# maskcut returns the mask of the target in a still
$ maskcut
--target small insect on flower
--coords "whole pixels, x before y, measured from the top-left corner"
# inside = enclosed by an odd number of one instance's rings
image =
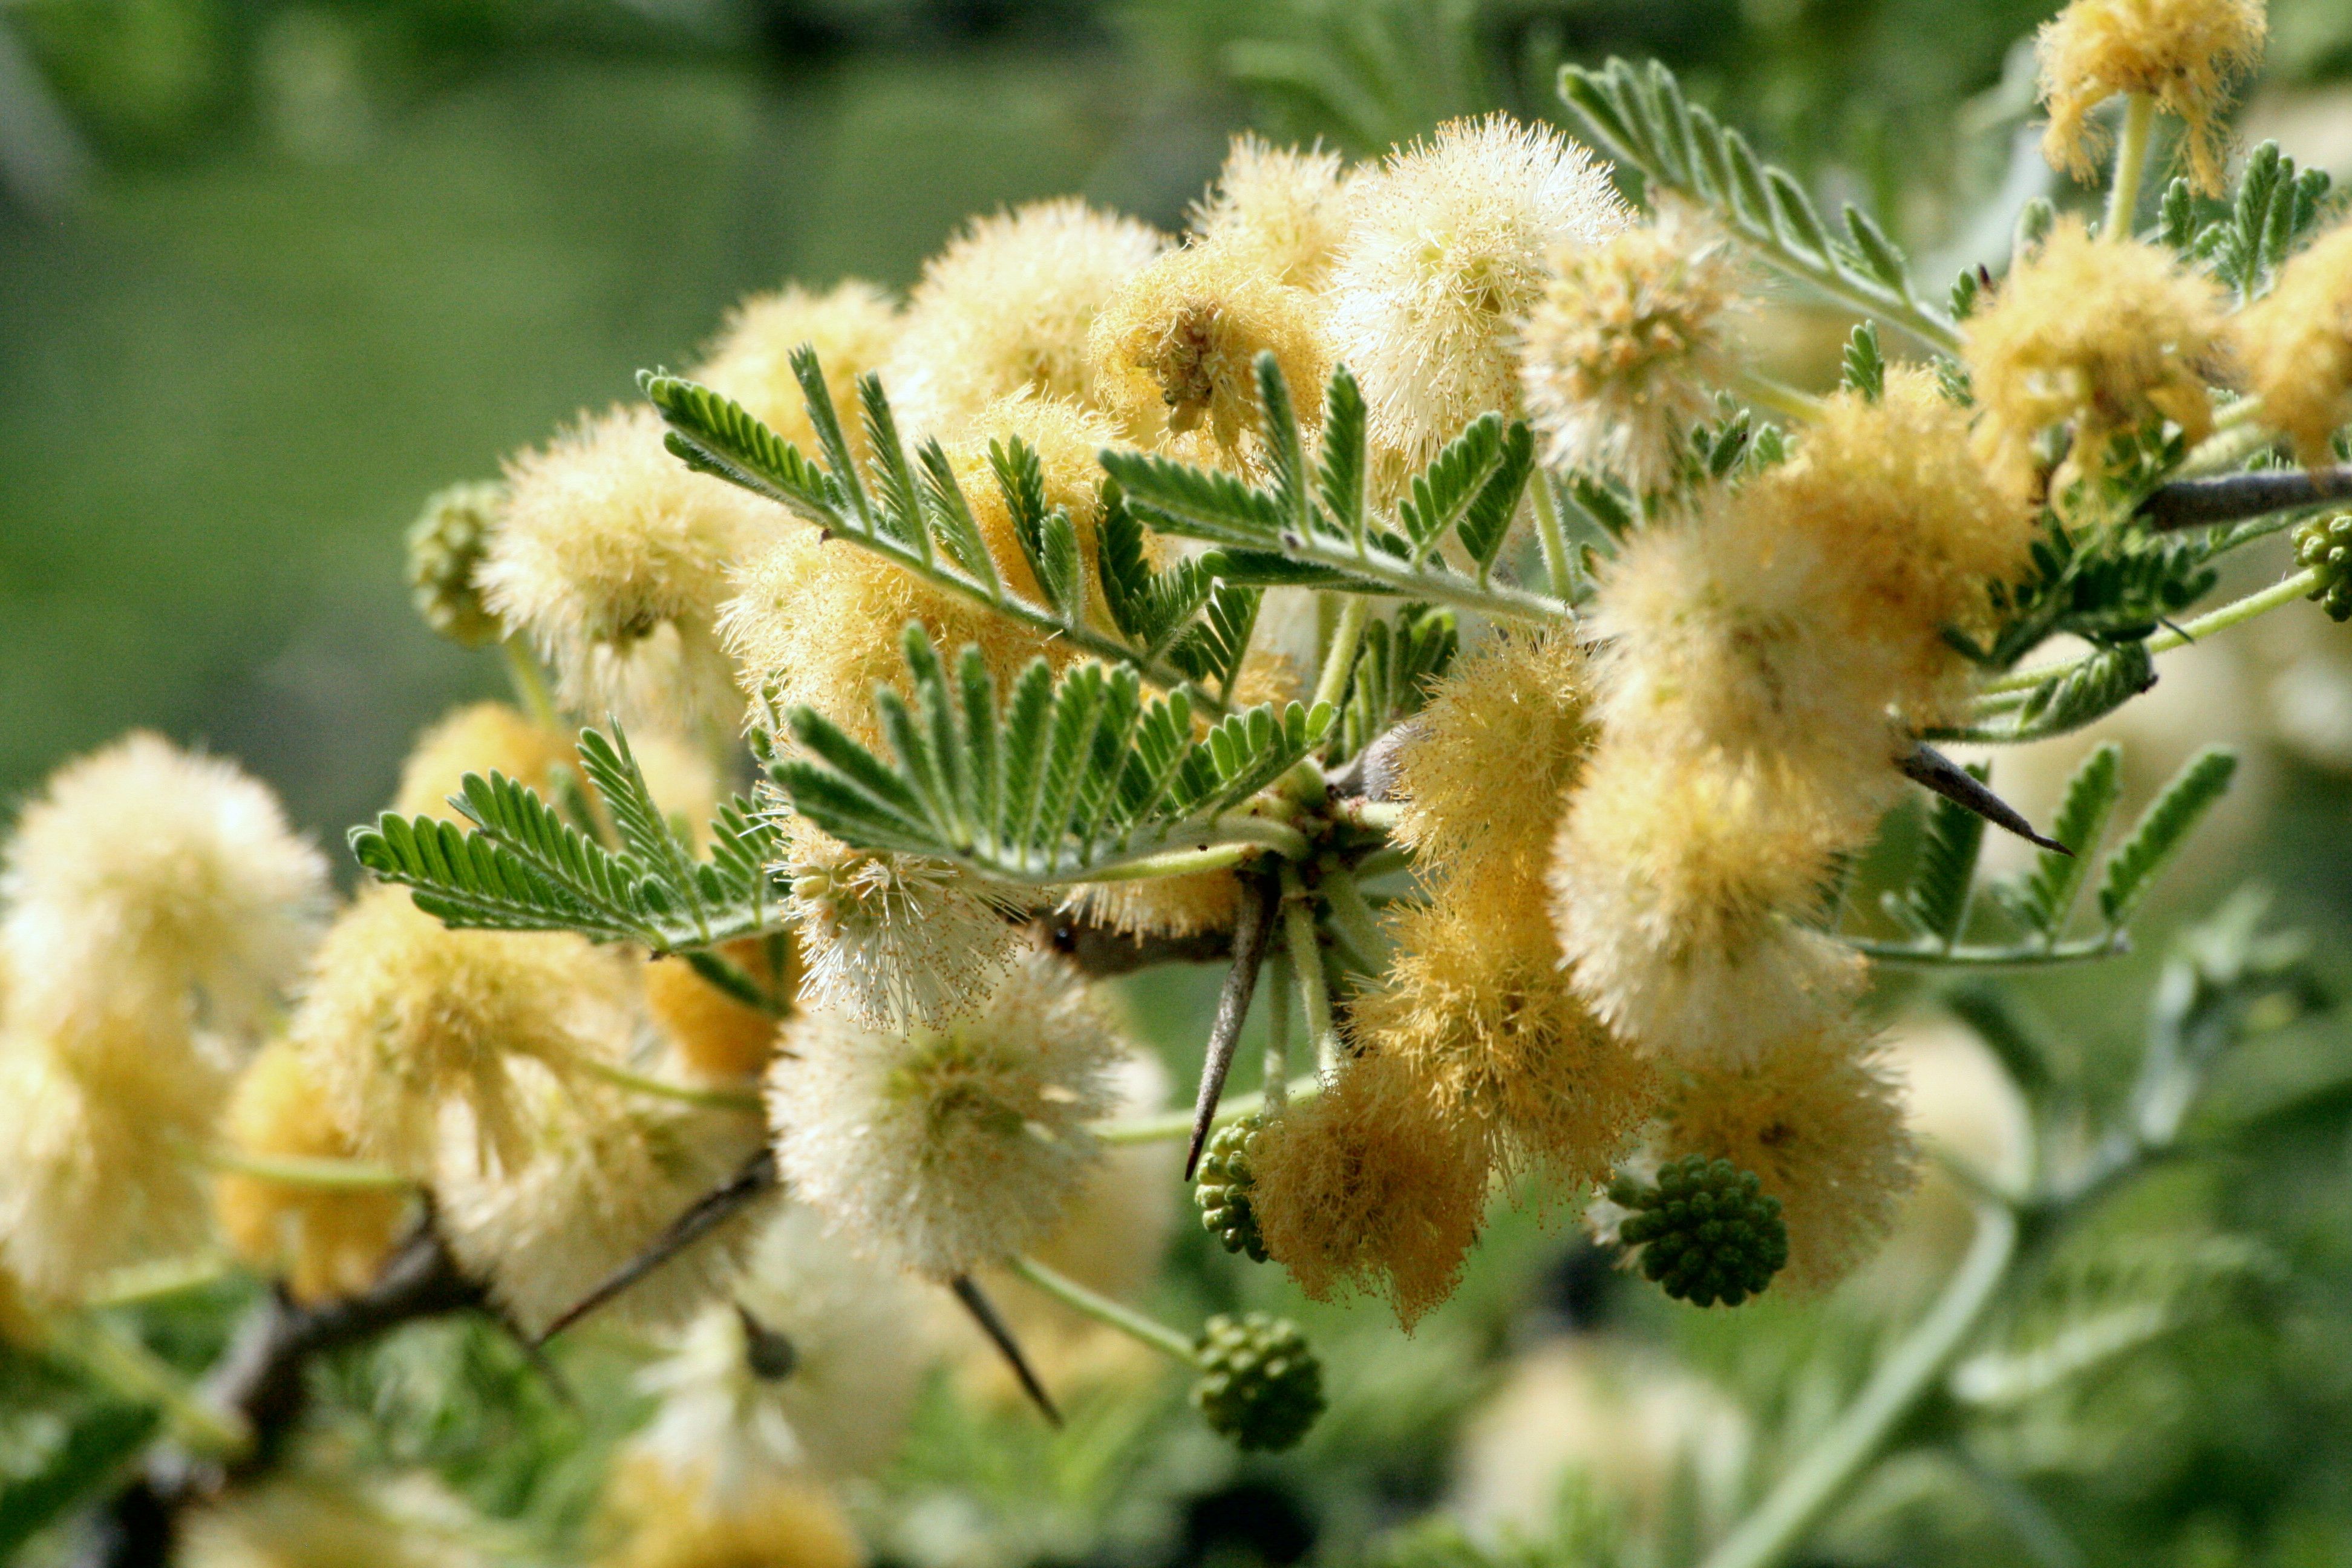
[[[1546,128],[1529,127],[1501,114],[1445,123],[1429,139],[1396,152],[1355,182],[1350,230],[1328,286],[1333,357],[1354,370],[1367,400],[1374,440],[1417,464],[1480,414],[1519,408],[1518,370],[1515,352],[1519,328],[1539,300],[1559,247],[1596,243],[1625,226],[1627,211],[1586,150]]]
[[[308,1302],[356,1292],[369,1285],[394,1245],[410,1204],[407,1194],[378,1188],[297,1184],[232,1171],[215,1177],[214,1207],[223,1233],[235,1251],[249,1264],[282,1276],[293,1300]],[[226,1141],[237,1154],[268,1158],[350,1160],[356,1152],[356,1142],[326,1104],[298,1050],[282,1038],[265,1047],[239,1075],[225,1120]]]
[[[1246,132],[1234,139],[1228,155],[1207,195],[1190,213],[1189,229],[1201,244],[1243,259],[1276,282],[1315,291],[1325,284],[1347,235],[1353,184],[1339,155],[1318,146],[1305,150],[1278,148]]]
[[[839,1012],[812,1012],[793,1020],[769,1080],[771,1118],[784,1184],[849,1244],[940,1281],[1003,1263],[1051,1237],[1098,1163],[1098,1146],[1089,1126],[1115,1104],[1114,1068],[1129,1049],[1108,1027],[1074,974],[1057,957],[1025,954],[979,1005],[935,1024],[918,1024],[902,1034],[870,1031]]]
[[[1528,418],[1546,441],[1546,462],[1556,466],[1591,468],[1623,479],[1637,490],[1654,490],[1671,478],[1687,430],[1715,408],[1715,392],[1735,366],[1729,331],[1744,307],[1741,265],[1727,238],[1679,205],[1668,205],[1655,219],[1592,243],[1571,240],[1554,246],[1548,279],[1524,326],[1521,373]]]
[[[722,480],[692,472],[666,450],[663,420],[650,406],[634,405],[587,417],[543,448],[518,456],[508,465],[508,502],[478,580],[488,606],[551,660],[568,704],[657,725],[700,712],[732,717],[734,678],[713,633],[719,608],[728,594],[728,573],[773,514],[761,502]]]
[[[2340,226],[2287,262],[2271,292],[2240,315],[2233,324],[2235,341],[2248,371],[2250,389],[2260,398],[2262,421],[2291,438],[2299,460],[2314,468],[2333,462],[2335,437],[2352,418],[2352,226]]]
[[[1165,239],[1148,226],[1067,198],[1031,204],[974,221],[928,263],[912,296],[885,374],[899,418],[909,430],[952,439],[965,434],[964,426],[999,400],[1021,393],[1087,401],[1093,390],[1086,343],[1094,318],[1118,288],[1160,252]]]
[[[687,374],[737,402],[785,440],[807,453],[819,448],[802,388],[790,363],[793,352],[805,344],[813,350],[853,453],[862,461],[867,457],[863,422],[856,416],[857,377],[881,369],[900,327],[898,306],[884,290],[862,280],[848,279],[820,294],[795,284],[747,299],[736,307],[705,359]]]
[[[2042,145],[2050,164],[2084,180],[2095,176],[2107,135],[2090,112],[2116,94],[2145,94],[2185,123],[2185,146],[2195,184],[2208,196],[2222,195],[2223,117],[2231,107],[2231,80],[2259,63],[2268,27],[2263,0],[2074,0],[2036,36],[2040,96],[2051,113]]]
[[[2060,217],[2039,251],[2020,262],[1984,308],[1965,323],[1962,352],[1981,411],[1976,437],[1979,457],[2021,489],[2033,489],[2040,476],[2034,440],[2052,426],[2072,423],[2074,442],[2064,470],[2095,482],[2106,474],[2109,439],[2158,419],[2175,423],[2192,445],[2214,427],[2207,382],[2221,367],[2224,329],[2219,285],[2184,269],[2168,250],[2129,240],[2095,241],[2078,217]]]
[[[242,1044],[294,976],[316,939],[328,905],[327,868],[318,850],[293,832],[270,789],[226,762],[180,751],[158,736],[140,731],[60,769],[19,816],[0,874],[5,912],[0,940],[8,973],[10,1017],[68,1049],[140,1038],[142,1030],[82,1032],[82,1022],[99,1014],[142,1016],[150,1037],[184,1037],[192,1026],[219,1031]]]
[[[1762,1192],[1779,1200],[1788,1238],[1788,1279],[1801,1290],[1827,1288],[1869,1254],[1891,1229],[1900,1201],[1916,1181],[1918,1157],[1903,1112],[1901,1094],[1871,1043],[1846,1026],[1783,1045],[1741,1066],[1690,1067],[1668,1089],[1664,1144],[1669,1158],[1689,1155],[1722,1160],[1759,1176]]]

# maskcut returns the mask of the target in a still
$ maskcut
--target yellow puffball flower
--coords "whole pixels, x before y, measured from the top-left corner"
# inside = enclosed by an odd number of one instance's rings
[[[1024,393],[1083,401],[1093,392],[1086,343],[1094,318],[1118,288],[1160,252],[1164,238],[1146,225],[1066,198],[1028,205],[973,221],[923,268],[884,374],[903,428],[951,440],[965,434],[966,425],[1001,399]]]
[[[653,1101],[600,1081],[563,1081],[533,1062],[516,1067],[509,1100],[512,1134],[507,1153],[494,1158],[463,1116],[445,1122],[431,1180],[437,1225],[464,1273],[487,1284],[494,1300],[528,1332],[536,1334],[638,1254],[709,1191],[733,1177],[761,1145],[762,1130],[756,1115]],[[624,1292],[609,1309],[622,1321],[645,1325],[676,1325],[718,1297],[754,1223],[751,1214],[740,1214]]]
[[[852,450],[862,461],[867,454],[856,384],[861,374],[880,370],[898,333],[898,308],[885,291],[863,280],[848,279],[820,294],[795,284],[746,299],[734,309],[706,358],[687,375],[732,399],[806,455],[817,452],[817,437],[789,358],[804,343],[814,351],[825,385]]]
[[[1522,382],[1528,418],[1546,442],[1545,461],[1552,466],[1592,468],[1622,478],[1638,490],[1654,489],[1670,479],[1685,431],[1714,411],[1716,389],[1735,367],[1728,331],[1742,305],[1742,268],[1726,236],[1706,229],[1679,207],[1668,207],[1653,223],[1631,227],[1594,243],[1567,242],[1549,255],[1550,273],[1524,328]]]
[[[1546,128],[1529,127],[1499,114],[1443,124],[1430,140],[1399,150],[1358,180],[1349,234],[1328,287],[1333,357],[1352,368],[1366,397],[1374,443],[1423,462],[1472,418],[1491,411],[1516,414],[1520,405],[1516,346],[1520,324],[1541,298],[1552,259],[1561,246],[1595,243],[1626,226],[1627,212],[1587,150]]]
[[[1087,1124],[1108,1113],[1114,1101],[1113,1071],[1129,1049],[1108,1026],[1072,971],[1052,955],[1030,954],[976,1006],[940,1024],[884,1035],[834,1012],[812,1011],[793,1020],[768,1083],[779,1167],[788,1188],[853,1247],[942,1281],[1009,1260],[1052,1236],[1099,1163],[1098,1145]]]
[[[1692,1062],[1750,1062],[1787,1038],[1819,1031],[1843,1015],[1864,976],[1858,956],[1801,922],[1815,910],[1835,851],[1851,843],[1849,828],[1801,775],[1756,763],[1737,766],[1722,757],[1651,752],[1635,742],[1612,740],[1590,762],[1561,824],[1550,879],[1555,925],[1577,989],[1602,1021],[1651,1054]]]
[[[307,1302],[358,1292],[371,1282],[396,1241],[409,1199],[401,1192],[279,1182],[241,1173],[224,1172],[215,1178],[214,1205],[222,1231],[238,1255],[256,1268],[282,1275],[294,1300]],[[245,1067],[232,1093],[224,1128],[226,1142],[236,1153],[269,1158],[351,1159],[356,1143],[325,1102],[299,1052],[282,1038],[268,1045]]]
[[[392,810],[404,816],[426,815],[458,823],[466,821],[447,802],[461,792],[462,780],[468,772],[488,777],[494,771],[543,794],[549,789],[551,770],[558,766],[577,767],[575,749],[570,737],[536,722],[508,703],[486,700],[456,709],[422,732],[404,763]]]
[[[676,724],[687,714],[732,714],[732,674],[712,632],[731,566],[781,518],[775,510],[727,482],[689,470],[665,448],[663,419],[648,405],[631,405],[588,417],[547,446],[509,461],[507,507],[477,579],[489,609],[533,643],[556,668],[562,700],[601,720],[608,708],[628,719]]]
[[[1545,911],[1541,880],[1489,872],[1444,879],[1430,905],[1407,908],[1392,923],[1399,945],[1387,973],[1351,1006],[1349,1032],[1369,1052],[1399,1064],[1454,1135],[1476,1145],[1497,1170],[1532,1163],[1565,1185],[1602,1183],[1655,1104],[1656,1080],[1651,1066],[1601,1026],[1570,988]]]
[[[613,1544],[593,1560],[596,1568],[861,1568],[867,1557],[845,1512],[829,1493],[804,1480],[774,1480],[724,1495],[715,1495],[691,1474],[682,1476],[656,1458],[632,1457],[624,1458],[604,1507],[604,1526]]]
[[[2074,0],[2036,36],[2040,96],[2051,113],[2042,145],[2051,165],[2085,180],[2096,176],[2105,132],[2089,116],[2096,107],[2116,94],[2149,94],[2164,110],[2182,119],[2194,183],[2208,196],[2223,195],[2221,117],[2231,105],[2230,80],[2258,64],[2268,28],[2263,0]]]
[[[1146,443],[1165,437],[1201,460],[1239,461],[1243,436],[1258,432],[1262,416],[1255,365],[1260,353],[1274,353],[1302,425],[1318,424],[1330,361],[1321,330],[1321,305],[1311,292],[1276,280],[1246,255],[1214,246],[1192,246],[1167,253],[1131,277],[1106,303],[1087,340],[1097,402],[1118,421],[1126,440]]]
[[[1573,781],[1594,738],[1586,708],[1591,682],[1576,631],[1561,628],[1541,633],[1500,632],[1454,664],[1414,721],[1399,759],[1395,793],[1402,802],[1396,837],[1415,851],[1423,865],[1450,874],[1484,875],[1487,868],[1523,881],[1542,877],[1561,808],[1561,792]]]
[[[1335,1081],[1310,1099],[1292,1103],[1269,1120],[1252,1142],[1253,1203],[1268,1255],[1283,1264],[1311,1300],[1329,1300],[1352,1289],[1381,1294],[1407,1329],[1451,1295],[1482,1224],[1489,1171],[1480,1145],[1440,1115],[1405,1063],[1366,1055],[1342,1064]]]
[[[2187,270],[2165,249],[2127,240],[2095,241],[2077,216],[2060,217],[2040,251],[2017,265],[1987,305],[1965,324],[1962,353],[1981,412],[1976,436],[1978,455],[2010,483],[2032,490],[2039,476],[2033,443],[2042,431],[2064,423],[2073,425],[2072,471],[2094,481],[2105,474],[2108,439],[2160,417],[2177,424],[2192,445],[2213,429],[2208,380],[2220,367],[2223,330],[2221,290],[2211,280]]]
[[[520,1159],[529,1152],[514,1068],[527,1059],[568,1079],[584,1057],[615,1058],[633,1029],[626,1005],[627,974],[617,957],[573,935],[452,931],[415,908],[405,889],[385,886],[362,891],[321,942],[289,1032],[336,1118],[352,1131],[362,1154],[420,1177],[429,1172],[442,1109],[453,1100],[468,1107],[474,1129],[493,1157]]]
[[[757,1079],[773,1057],[781,1021],[767,1012],[745,1004],[707,981],[682,959],[650,963],[644,971],[646,1005],[653,1018],[688,1068],[700,1078],[722,1081]],[[775,939],[781,945],[781,966],[768,939],[748,938],[723,944],[718,952],[771,994],[788,998],[796,994],[802,972],[797,944],[787,937]]]
[[[37,1302],[71,1302],[110,1269],[184,1254],[203,1241],[209,1215],[204,1173],[191,1152],[203,1147],[218,1118],[227,1076],[185,1038],[157,1037],[140,1020],[118,1018],[86,1021],[83,1029],[116,1037],[101,1042],[84,1038],[67,1049],[52,1039],[17,1031],[0,1037],[0,1262]]]
[[[1234,138],[1226,159],[1207,195],[1189,214],[1189,228],[1200,242],[1243,259],[1276,281],[1314,291],[1325,283],[1347,235],[1351,187],[1340,154],[1317,148],[1281,149],[1247,132]]]
[[[1877,1246],[1891,1228],[1901,1201],[1917,1179],[1917,1153],[1905,1120],[1901,1093],[1870,1043],[1844,1027],[1784,1044],[1741,1066],[1685,1067],[1667,1090],[1663,1154],[1671,1159],[1693,1152],[1727,1160],[1757,1173],[1766,1193],[1780,1199],[1790,1240],[1789,1282],[1800,1289],[1819,1289],[1833,1283]]]
[[[2238,317],[2233,331],[2265,424],[2289,437],[2302,463],[2315,468],[2334,462],[2334,437],[2352,418],[2352,226],[2341,226],[2288,262],[2270,293]]]
[[[0,950],[10,975],[10,1017],[67,1050],[150,1037],[184,1037],[191,1025],[247,1037],[299,970],[327,910],[327,865],[319,851],[292,830],[269,787],[225,761],[181,751],[158,736],[139,731],[58,769],[23,810],[0,859]],[[84,1022],[99,1015],[143,1017],[142,1029],[83,1032]]]

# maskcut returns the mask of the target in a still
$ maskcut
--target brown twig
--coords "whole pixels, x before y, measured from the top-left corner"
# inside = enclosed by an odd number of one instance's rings
[[[729,1182],[698,1198],[650,1243],[553,1321],[537,1339],[541,1346],[642,1279],[780,1185],[781,1177],[772,1145],[763,1145]]]
[[[2352,465],[2317,469],[2271,469],[2197,479],[2176,480],[2158,488],[2138,506],[2137,514],[2153,531],[2173,531],[2239,521],[2294,508],[2352,498]]]
[[[1245,882],[1232,940],[1233,958],[1221,992],[1199,1083],[1192,1126],[1184,1169],[1185,1180],[1191,1180],[1196,1171],[1255,990],[1257,980],[1276,924],[1275,913],[1280,899],[1279,884],[1271,877],[1262,876]]]

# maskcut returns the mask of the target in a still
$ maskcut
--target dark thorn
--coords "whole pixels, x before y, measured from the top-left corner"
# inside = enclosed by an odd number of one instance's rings
[[[782,1332],[761,1322],[739,1301],[734,1304],[745,1335],[745,1363],[755,1376],[766,1382],[781,1382],[790,1377],[797,1369],[798,1354],[792,1340]]]
[[[531,1371],[542,1380],[557,1402],[570,1411],[577,1412],[583,1407],[568,1380],[548,1354],[542,1342],[530,1335],[504,1307],[487,1303],[482,1310],[515,1344]]]
[[[2268,469],[2200,479],[2178,480],[2160,486],[2138,505],[2137,514],[2154,531],[2178,530],[2239,521],[2290,509],[2352,497],[2352,465],[2316,469]]]
[[[1030,1365],[1017,1341],[990,1300],[969,1276],[958,1276],[950,1282],[951,1290],[1011,1366],[1020,1384],[1051,1426],[1058,1429],[1064,1425],[1062,1417]]]
[[[1193,1178],[1250,1006],[1275,923],[1274,915],[1280,890],[1273,878],[1261,876],[1254,885],[1245,882],[1234,935],[1234,957],[1222,988],[1197,1093],[1192,1129],[1184,1168],[1185,1180]]]
[[[2168,617],[2159,615],[2157,618],[2158,624],[2180,637],[2184,644],[2194,644],[2197,639],[2182,626]]]
[[[2000,827],[2041,847],[2073,858],[2073,850],[2038,833],[2023,816],[2005,803],[1985,784],[1932,747],[1921,743],[1897,763],[1902,772],[1915,782]]]
[[[730,1181],[698,1199],[636,1256],[603,1280],[589,1294],[556,1318],[538,1338],[542,1345],[665,1264],[778,1185],[781,1181],[772,1149],[763,1146]]]

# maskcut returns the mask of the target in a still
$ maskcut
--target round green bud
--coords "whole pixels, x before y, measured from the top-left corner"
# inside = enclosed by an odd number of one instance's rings
[[[1633,1211],[1619,1226],[1619,1240],[1627,1247],[1641,1247],[1640,1270],[1671,1297],[1700,1306],[1736,1305],[1762,1291],[1788,1260],[1788,1238],[1780,1199],[1761,1193],[1759,1176],[1727,1161],[1693,1153],[1664,1165],[1652,1184],[1621,1177],[1609,1190],[1612,1200]]]
[[[1240,1317],[1222,1314],[1209,1320],[1195,1348],[1201,1373],[1192,1390],[1192,1401],[1212,1427],[1244,1450],[1282,1450],[1297,1444],[1325,1409],[1320,1365],[1298,1328],[1289,1321],[1252,1311]]]
[[[1255,1177],[1249,1157],[1250,1143],[1264,1122],[1261,1116],[1254,1112],[1217,1131],[1205,1147],[1197,1174],[1195,1194],[1204,1226],[1229,1253],[1246,1255],[1253,1262],[1265,1262],[1267,1257],[1251,1201]]]
[[[2308,521],[2295,528],[2294,534],[2296,564],[2318,573],[2318,582],[2308,596],[2321,605],[2328,616],[2338,624],[2352,619],[2352,514],[2342,513]]]
[[[503,624],[483,603],[474,577],[488,551],[504,498],[503,487],[493,483],[467,483],[450,487],[432,495],[407,535],[407,575],[414,605],[424,620],[436,633],[469,647],[493,642],[504,637]]]

